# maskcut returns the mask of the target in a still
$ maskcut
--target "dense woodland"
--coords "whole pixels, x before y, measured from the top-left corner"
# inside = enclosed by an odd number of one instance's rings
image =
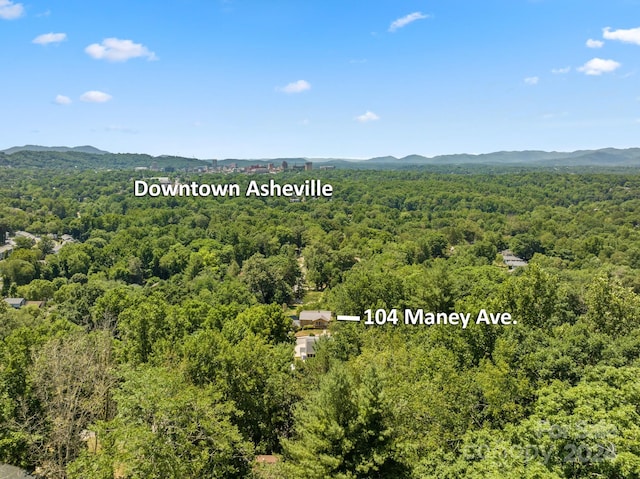
[[[137,167],[149,167],[153,165],[159,169],[167,168],[172,169],[198,168],[210,164],[194,158],[188,158],[168,156],[154,157],[144,154],[113,154],[97,150],[93,152],[71,151],[52,151],[22,150],[11,153],[0,152],[0,167],[8,168],[56,170],[60,171],[77,170],[133,169]]]
[[[3,296],[47,301],[46,307],[13,309],[0,300],[0,460],[52,478],[340,478],[640,478],[640,176],[636,172],[596,173],[525,171],[500,174],[446,174],[421,171],[330,171],[278,175],[277,181],[299,182],[312,177],[333,185],[334,198],[291,202],[286,198],[134,198],[132,171],[101,172],[6,168],[0,171],[0,234],[22,230],[39,235],[69,234],[78,240],[54,254],[51,239],[34,244],[21,240],[12,255],[0,262]],[[293,361],[294,338],[289,315],[300,309],[327,309],[339,314],[360,314],[368,308],[416,308],[444,312],[509,311],[519,324],[510,326],[436,326],[333,324],[330,337],[318,341],[316,357]],[[248,183],[247,176],[180,175],[184,181]],[[498,253],[507,247],[530,264],[511,272]],[[257,466],[253,459],[262,453],[278,456],[278,464]]]

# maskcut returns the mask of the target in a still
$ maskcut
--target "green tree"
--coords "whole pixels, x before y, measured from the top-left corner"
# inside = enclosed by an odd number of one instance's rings
[[[19,293],[21,296],[34,301],[47,300],[52,298],[56,290],[56,285],[52,281],[37,279],[35,279],[28,284],[19,288]]]
[[[280,437],[288,435],[290,431],[292,408],[298,398],[292,376],[291,366],[293,353],[291,346],[282,344],[275,346],[267,343],[264,338],[249,334],[231,348],[231,353],[227,362],[228,397],[236,405],[237,411],[233,420],[244,436],[255,444],[257,450],[266,453],[277,452],[280,447],[278,441]]]
[[[250,444],[242,440],[238,431],[229,421],[234,408],[229,402],[223,402],[218,394],[211,390],[204,390],[187,383],[178,372],[163,368],[143,367],[137,371],[129,370],[123,373],[123,383],[114,394],[118,412],[114,420],[98,423],[90,428],[95,431],[99,447],[94,451],[87,451],[69,467],[69,477],[73,479],[96,478],[113,478],[116,472],[122,477],[157,479],[213,478],[245,477],[249,474],[252,449]]]
[[[616,336],[628,333],[640,326],[640,297],[628,288],[623,287],[620,282],[604,275],[599,275],[590,285],[585,300],[588,310],[587,317],[598,331]]]
[[[159,295],[155,295],[125,309],[119,315],[118,330],[122,342],[120,347],[126,361],[133,363],[147,363],[156,349],[156,344],[160,341],[166,339],[169,334],[167,320],[167,305]]]
[[[319,390],[298,406],[295,413],[295,436],[290,440],[284,441],[285,453],[288,463],[288,477],[315,479],[329,477],[341,479],[354,478],[373,478],[408,477],[408,469],[395,448],[393,421],[389,416],[390,406],[375,369],[371,369],[364,374],[361,384],[357,386],[344,367],[335,366],[321,382]]]
[[[274,256],[266,259],[262,254],[257,253],[244,262],[242,268],[242,278],[249,288],[252,293],[254,293],[259,301],[266,304],[274,303],[281,304],[290,302],[293,296],[292,286],[300,275],[299,269],[289,258],[281,256]]]
[[[511,249],[515,255],[520,257],[527,261],[531,259],[535,253],[544,253],[544,249],[540,241],[532,235],[527,233],[523,233],[515,236],[511,239],[510,245]]]
[[[368,270],[363,267],[351,269],[344,277],[343,282],[330,291],[328,301],[331,307],[340,314],[352,314],[361,315],[365,310],[378,308],[389,309],[403,306],[406,292],[402,280],[394,273],[389,271],[381,272]]]
[[[9,283],[12,282],[18,285],[26,285],[36,277],[36,267],[31,263],[21,259],[14,259],[13,258],[3,261],[0,265],[0,271],[4,279],[7,278]]]
[[[44,235],[38,243],[37,247],[40,252],[41,257],[43,258],[47,255],[52,253],[55,243],[48,235]]]
[[[14,239],[16,245],[16,249],[31,249],[34,245],[34,241],[30,238],[23,236],[16,236]]]
[[[284,342],[291,342],[291,330],[292,326],[291,321],[283,312],[282,307],[276,304],[270,305],[259,305],[250,307],[238,315],[235,320],[227,321],[222,329],[224,333],[232,343],[237,343],[244,337],[250,333],[261,336],[267,341],[273,344]]]

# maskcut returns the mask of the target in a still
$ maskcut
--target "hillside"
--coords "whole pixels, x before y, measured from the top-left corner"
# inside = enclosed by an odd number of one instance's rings
[[[392,156],[385,156],[362,160],[331,158],[299,158],[222,159],[217,162],[221,166],[228,166],[234,164],[240,168],[256,164],[265,165],[272,163],[279,166],[284,160],[291,166],[311,161],[317,166],[332,166],[342,169],[378,169],[382,170],[413,169],[424,167],[440,170],[444,167],[456,167],[446,169],[453,171],[470,168],[475,170],[480,167],[488,172],[496,169],[578,167],[603,168],[640,167],[640,148],[619,149],[611,148],[594,150],[579,150],[572,152],[551,152],[530,150],[522,151],[504,151],[482,154],[456,154],[427,157],[415,154],[399,158]],[[0,153],[0,167],[50,169],[130,169],[145,167],[161,170],[166,169],[194,169],[211,165],[207,160],[164,155],[156,157],[144,154],[118,153],[109,153],[90,146],[74,147],[54,147],[26,146],[9,148]]]
[[[48,169],[62,170],[67,169],[93,170],[100,169],[132,169],[142,167],[158,169],[172,168],[177,169],[206,167],[205,161],[195,159],[169,156],[158,157],[142,154],[85,153],[87,152],[71,151],[62,152],[56,151],[39,151],[24,150],[9,154],[0,153],[0,167]]]
[[[2,153],[11,154],[23,151],[53,152],[76,152],[94,154],[108,154],[109,152],[88,145],[82,146],[70,147],[60,146],[50,147],[35,145],[26,145],[22,146],[18,146],[3,150],[0,151]]]

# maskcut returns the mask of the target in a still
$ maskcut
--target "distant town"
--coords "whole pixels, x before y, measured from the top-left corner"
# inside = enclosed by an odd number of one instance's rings
[[[314,168],[313,162],[307,161],[303,164],[294,163],[290,165],[285,159],[278,165],[272,162],[264,164],[253,164],[246,166],[241,166],[236,163],[231,163],[219,164],[217,159],[211,160],[201,160],[203,166],[178,169],[181,171],[199,173],[225,173],[230,174],[234,173],[253,174],[276,174],[286,172],[312,171]],[[135,171],[156,171],[173,172],[177,169],[173,167],[161,167],[155,162],[148,166],[139,166],[134,168]],[[322,170],[331,170],[335,169],[335,165],[323,165],[315,169]]]

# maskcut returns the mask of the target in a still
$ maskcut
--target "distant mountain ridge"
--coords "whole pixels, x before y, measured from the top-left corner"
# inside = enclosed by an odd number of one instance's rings
[[[291,166],[312,162],[319,167],[330,166],[342,169],[376,169],[385,170],[412,169],[427,167],[445,171],[469,167],[474,168],[481,166],[489,170],[505,168],[523,168],[594,167],[599,168],[640,167],[640,148],[617,149],[612,147],[594,150],[579,150],[571,152],[562,152],[533,150],[515,151],[502,151],[480,154],[453,154],[428,157],[415,154],[399,158],[392,156],[384,156],[367,159],[315,158],[301,157],[246,159],[221,159],[216,163],[220,166],[228,166],[234,164],[241,168],[254,164],[265,165],[272,163],[278,167],[284,160]],[[212,166],[210,160],[205,160],[164,155],[154,157],[146,154],[114,154],[90,146],[68,147],[48,147],[28,145],[0,151],[0,167],[51,169],[130,169],[144,167],[154,169],[180,168],[199,169]]]
[[[77,152],[95,154],[108,154],[109,152],[88,145],[82,146],[71,147],[59,146],[49,147],[37,145],[25,145],[23,146],[18,146],[9,148],[5,150],[0,150],[0,153],[11,154],[23,151],[53,152]]]
[[[230,159],[220,160],[219,163],[226,164],[235,163],[239,165],[272,163],[279,164],[284,160],[291,164],[298,164],[309,161],[323,165],[348,166],[358,168],[363,167],[368,168],[376,165],[401,167],[428,165],[498,165],[565,166],[595,165],[608,166],[640,166],[640,148],[619,149],[611,148],[604,148],[596,150],[578,150],[571,152],[563,152],[534,150],[514,151],[502,151],[480,154],[455,154],[441,155],[430,157],[414,154],[399,158],[392,156],[385,156],[359,160],[335,158],[307,158],[239,159]]]
[[[601,164],[606,167],[615,165],[624,166],[640,166],[640,148],[617,149],[613,148],[604,148],[596,150],[578,150],[571,152],[563,152],[531,150],[517,151],[503,151],[480,154],[453,154],[428,157],[414,154],[398,159],[392,156],[371,159],[363,161],[374,163],[401,163],[407,165],[446,164],[535,164],[539,165],[556,163],[560,166],[575,165],[586,165]]]

